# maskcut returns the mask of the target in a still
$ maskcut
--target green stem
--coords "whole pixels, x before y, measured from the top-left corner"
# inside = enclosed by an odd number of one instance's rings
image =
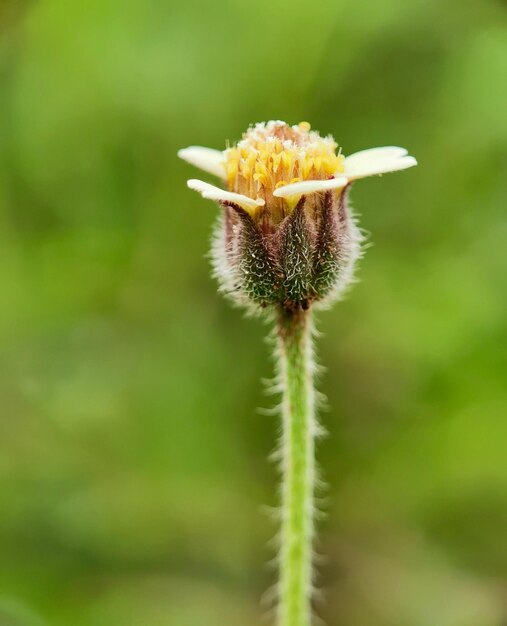
[[[312,544],[314,532],[315,435],[317,429],[315,417],[314,367],[312,347],[312,324],[310,311],[289,311],[284,309],[278,314],[278,336],[281,380],[283,387],[282,473],[281,544],[279,569],[280,579],[280,593],[278,611],[278,626],[310,626],[311,619],[312,569]]]

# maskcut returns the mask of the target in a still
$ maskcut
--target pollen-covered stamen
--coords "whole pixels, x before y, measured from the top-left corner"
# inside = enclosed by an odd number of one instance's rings
[[[306,121],[292,127],[281,121],[257,124],[249,129],[238,144],[225,151],[227,183],[230,191],[252,197],[264,197],[268,202],[273,201],[273,193],[283,186],[309,180],[325,180],[343,171],[344,156],[336,153],[337,145],[332,137],[323,138],[316,132],[310,130],[310,126]]]

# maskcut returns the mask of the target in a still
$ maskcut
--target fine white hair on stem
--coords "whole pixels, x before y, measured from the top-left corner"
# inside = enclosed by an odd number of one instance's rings
[[[270,596],[272,602],[276,601],[279,623],[283,626],[288,626],[294,617],[292,603],[298,601],[310,620],[311,600],[315,594],[315,564],[320,560],[313,547],[315,528],[315,521],[321,517],[316,508],[320,503],[315,493],[325,487],[318,474],[313,448],[316,440],[322,436],[324,430],[317,424],[316,407],[320,402],[314,387],[315,378],[319,369],[315,363],[313,341],[316,333],[308,311],[302,314],[306,320],[300,345],[296,350],[303,360],[299,365],[305,372],[305,391],[307,406],[302,409],[305,415],[305,430],[301,434],[308,447],[305,466],[308,462],[305,480],[307,487],[305,498],[294,510],[287,500],[287,490],[290,486],[290,464],[300,462],[295,455],[291,432],[293,420],[297,417],[292,413],[293,407],[288,405],[290,394],[294,393],[294,381],[289,380],[294,374],[294,364],[290,355],[291,349],[280,334],[281,326],[271,337],[271,342],[276,339],[275,359],[276,369],[275,381],[269,381],[269,391],[275,389],[282,392],[283,401],[279,409],[283,419],[279,426],[279,444],[270,457],[279,467],[282,478],[280,489],[282,503],[276,510],[271,509],[270,518],[274,516],[280,525],[279,531],[273,539],[278,553],[272,562],[279,570],[281,576]],[[304,542],[300,545],[307,556],[304,567],[307,581],[304,588],[298,587],[291,573],[291,557],[286,548],[295,540]],[[297,538],[291,534],[291,520],[295,520],[294,515],[301,515],[306,519],[304,523],[308,533]],[[303,593],[306,599],[298,598],[294,595]]]

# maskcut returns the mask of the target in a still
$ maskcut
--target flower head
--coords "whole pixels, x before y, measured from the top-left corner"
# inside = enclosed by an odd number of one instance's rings
[[[350,183],[359,178],[408,168],[417,164],[404,148],[387,147],[364,150],[344,158],[332,136],[322,137],[305,122],[292,126],[278,120],[251,126],[237,144],[221,151],[195,146],[178,151],[181,158],[221,179],[225,189],[196,179],[188,180],[188,186],[207,198],[217,201],[223,208],[214,254],[216,272],[226,290],[237,298],[262,305],[279,304],[289,307],[306,307],[310,304],[340,294],[350,281],[354,265],[359,253],[360,234],[346,204]]]

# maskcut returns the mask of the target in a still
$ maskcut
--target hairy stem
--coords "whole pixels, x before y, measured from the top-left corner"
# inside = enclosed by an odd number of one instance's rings
[[[281,548],[279,558],[280,592],[278,610],[278,626],[310,626],[311,620],[312,567],[312,543],[314,531],[314,501],[315,463],[314,459],[315,437],[317,429],[315,415],[314,368],[312,344],[312,323],[310,311],[282,309],[278,317],[278,337],[281,381],[283,386],[283,406],[282,463]]]

